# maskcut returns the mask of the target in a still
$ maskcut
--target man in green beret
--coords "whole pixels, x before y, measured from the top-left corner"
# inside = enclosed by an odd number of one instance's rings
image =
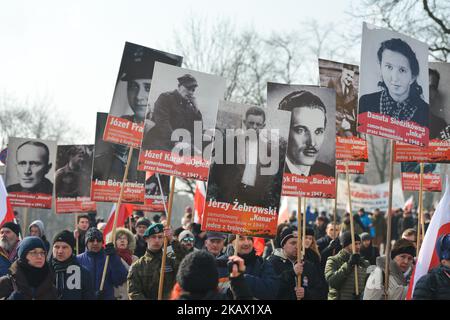
[[[159,282],[162,258],[163,250],[164,237],[171,237],[171,233],[170,228],[166,228],[160,223],[153,223],[148,227],[143,236],[147,243],[147,250],[144,256],[142,257],[131,266],[128,276],[128,293],[130,300],[156,300],[158,297]],[[168,299],[175,283],[178,266],[173,258],[167,256],[166,260],[163,290],[163,299]]]

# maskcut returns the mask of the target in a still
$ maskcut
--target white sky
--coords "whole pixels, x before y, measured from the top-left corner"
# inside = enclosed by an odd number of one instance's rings
[[[297,28],[300,22],[312,18],[321,23],[338,23],[346,20],[345,11],[349,9],[350,0],[278,0],[230,0],[224,1],[212,0],[174,1],[128,0],[93,0],[61,1],[45,0],[33,1],[16,0],[2,2],[0,13],[0,71],[0,94],[7,92],[19,98],[48,96],[52,98],[58,112],[78,122],[79,127],[84,130],[85,139],[76,143],[93,143],[95,131],[95,115],[96,111],[109,112],[115,82],[125,40],[157,49],[167,49],[175,32],[179,29],[191,14],[197,15],[211,19],[223,17],[232,18],[240,27],[253,26],[257,32],[287,31]]]

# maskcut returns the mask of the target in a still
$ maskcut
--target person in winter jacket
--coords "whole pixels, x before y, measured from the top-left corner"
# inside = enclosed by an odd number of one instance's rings
[[[135,238],[131,231],[125,228],[117,228],[115,236],[115,245],[117,253],[120,258],[122,263],[128,272],[132,264],[133,263],[138,260],[138,256],[133,255],[136,245]],[[128,295],[127,281],[126,280],[119,286],[114,288],[114,295],[116,300],[129,300]],[[107,243],[112,242],[111,240],[112,234],[110,233],[107,238]]]
[[[54,282],[54,276],[52,271],[45,259],[47,253],[45,250],[45,245],[39,237],[27,237],[21,241],[18,250],[18,260],[13,263],[9,270],[9,274],[0,278],[0,299],[5,298],[9,300],[54,300],[57,298],[56,289],[53,284]]]
[[[375,265],[377,257],[379,257],[379,251],[377,247],[372,246],[372,241],[371,236],[369,233],[365,232],[360,235],[361,239],[361,246],[360,253],[362,258],[368,261],[369,261],[370,265]]]
[[[206,235],[205,246],[205,250],[206,250],[210,253],[217,258],[219,258],[223,253],[224,245],[226,236],[223,234],[215,232],[207,232]]]
[[[184,230],[179,234],[178,238],[173,240],[171,244],[173,251],[169,255],[175,259],[178,265],[179,265],[186,255],[194,251],[200,250],[194,247],[195,237],[192,232],[188,230]]]
[[[184,258],[179,267],[176,279],[177,281],[172,293],[172,299],[187,300],[226,300],[230,297],[225,293],[220,291],[218,286],[219,280],[219,276],[217,268],[216,259],[212,254],[204,250],[198,251],[198,250],[190,253]],[[231,264],[230,277],[230,288],[233,295],[231,299],[238,300],[249,300],[253,298],[244,278],[245,267],[244,260],[237,256],[230,256],[228,264]]]
[[[84,253],[77,255],[77,260],[80,265],[88,270],[93,284],[97,300],[114,300],[114,288],[123,284],[127,276],[127,271],[116,251],[113,243],[107,244],[103,250],[103,235],[97,228],[91,227],[86,233],[85,239],[86,243],[86,250]],[[105,264],[107,255],[109,256],[109,260],[103,288],[100,290],[101,283]]]
[[[331,222],[327,226],[326,233],[325,237],[321,238],[317,241],[317,245],[321,255],[321,260],[320,258],[321,263],[322,271],[325,271],[325,267],[328,257],[333,256],[339,252],[342,248],[339,240],[340,226]]]
[[[3,224],[0,228],[0,277],[6,275],[11,265],[17,258],[17,250],[20,242],[19,237],[20,232],[20,228],[18,224],[12,222],[8,222]]]
[[[316,268],[319,270],[321,265],[320,260],[321,258],[316,241],[314,228],[306,227],[305,234],[305,253],[304,260],[311,262],[314,266]]]
[[[256,255],[253,245],[253,237],[240,236],[237,245],[238,251],[237,255],[244,260],[246,266],[244,276],[246,282],[250,289],[252,294],[255,298],[263,300],[268,299],[274,299],[278,289],[278,280],[271,263]],[[226,255],[224,255],[217,259],[219,267],[219,276],[221,279],[221,283],[222,289],[228,293],[231,298],[232,294],[229,288],[229,273],[226,265],[229,257],[236,254],[230,252]],[[234,236],[230,236],[231,243],[235,244],[236,240]]]
[[[55,275],[55,287],[56,285],[58,299],[63,300],[95,300],[95,294],[89,271],[79,264],[74,253],[75,239],[72,232],[65,230],[55,235],[54,240],[53,239],[52,255],[50,259],[50,265]]]
[[[425,275],[420,278],[416,284],[413,294],[413,300],[450,300],[450,232],[439,237],[436,244],[436,252],[440,262],[439,266],[431,270]]]
[[[77,242],[78,244],[78,252],[75,252],[77,255],[85,252],[86,249],[85,246],[86,241],[85,240],[86,233],[90,226],[90,219],[88,214],[77,215],[77,225],[75,230],[74,231],[74,236],[76,240],[76,244],[74,247],[76,250],[77,246]]]
[[[147,243],[143,237],[144,234],[147,229],[151,224],[151,223],[147,218],[143,217],[138,219],[135,225],[136,232],[135,236],[136,248],[134,252],[134,253],[138,258],[142,257],[145,253],[147,249]]]
[[[144,256],[140,258],[133,264],[129,270],[128,277],[128,295],[130,300],[156,300],[158,296],[159,283],[162,260],[164,237],[171,237],[171,232],[170,228],[164,228],[163,224],[159,223],[154,223],[144,232],[144,238],[147,242],[147,250]],[[166,259],[164,283],[163,284],[163,299],[168,299],[175,283],[178,266],[174,258],[168,255]]]
[[[360,257],[360,246],[361,238],[356,234],[354,235],[355,239],[355,253],[352,253],[352,249],[351,232],[344,232],[340,238],[340,242],[344,248],[334,256],[328,258],[325,269],[325,278],[329,286],[328,300],[359,300],[364,289],[367,276],[366,270],[370,263]],[[357,267],[358,285],[358,295],[356,294],[355,285],[355,266]]]
[[[414,243],[408,240],[400,239],[394,245],[391,251],[389,266],[389,286],[387,294],[388,295],[387,300],[404,300],[407,293],[409,283],[407,280],[405,275],[412,265],[416,254],[416,249]],[[384,284],[385,282],[385,268],[386,256],[376,258],[376,267],[374,271],[372,271],[366,283],[363,298],[365,300],[385,300]]]
[[[277,248],[272,255],[268,258],[268,262],[272,264],[273,268],[279,279],[279,287],[276,295],[276,299],[285,300],[326,300],[326,284],[323,278],[320,274],[320,270],[311,262],[308,260],[298,262],[297,251],[297,231],[295,227],[289,227],[281,233],[281,244],[282,248]],[[297,278],[301,273],[301,286],[297,288]],[[312,236],[315,237],[312,229]]]
[[[49,252],[50,247],[50,243],[47,240],[45,235],[45,231],[43,222],[40,220],[35,220],[29,225],[28,230],[29,236],[36,236],[42,239],[46,247],[46,252]]]

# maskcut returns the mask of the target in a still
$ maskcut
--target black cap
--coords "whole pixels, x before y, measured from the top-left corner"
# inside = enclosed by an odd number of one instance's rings
[[[14,232],[18,237],[20,233],[20,228],[18,224],[11,222],[7,222],[3,224],[0,229],[3,228],[7,228]]]
[[[178,78],[177,79],[179,83],[179,85],[182,85],[188,88],[191,87],[198,86],[197,80],[191,75],[190,74],[186,74]]]
[[[152,79],[155,61],[173,65],[181,66],[182,57],[142,46],[128,42],[126,42],[122,58],[119,75],[123,81],[128,81],[138,79]]]
[[[340,236],[340,239],[339,239],[342,246],[344,248],[351,244],[352,243],[351,236],[351,232],[347,231]],[[361,241],[361,239],[358,234],[355,234],[354,237],[355,237],[355,241]]]
[[[53,244],[55,244],[55,242],[64,242],[68,244],[69,244],[73,252],[75,245],[75,239],[73,233],[67,230],[64,230],[57,234],[56,234],[53,240]]]
[[[295,227],[291,226],[286,228],[281,232],[280,241],[280,245],[282,249],[283,247],[288,240],[292,238],[297,237],[297,230]]]

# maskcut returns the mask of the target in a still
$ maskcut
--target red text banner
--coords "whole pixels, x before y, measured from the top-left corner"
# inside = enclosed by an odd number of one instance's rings
[[[25,192],[12,192],[7,194],[13,207],[27,207],[32,208],[51,209],[52,205],[52,195],[45,194],[39,193],[34,194]]]
[[[348,161],[348,170],[349,174],[364,174],[365,168],[365,162]],[[338,173],[346,173],[346,161],[338,160],[336,160],[336,169]]]
[[[90,197],[82,197],[72,198],[56,197],[56,213],[76,213],[87,212],[96,210],[96,201],[91,201]]]
[[[442,180],[440,174],[427,173],[423,175],[423,191],[434,192],[442,192]],[[401,172],[402,186],[403,191],[420,191],[420,174],[405,172]]]
[[[244,204],[219,202],[212,200],[207,200],[205,206],[202,223],[202,230],[230,233],[246,236],[273,238],[276,234],[278,215],[277,208],[267,208],[256,206],[249,206]]]
[[[104,131],[103,140],[119,144],[126,145],[130,146],[134,148],[140,148],[144,130],[144,124],[135,123],[129,120],[114,116],[108,115],[106,126]]]
[[[103,181],[101,180],[93,180],[91,186],[91,197],[93,201],[106,202],[117,202],[120,194],[120,190],[122,182],[117,182],[114,180]],[[143,184],[135,183],[126,183],[124,189],[122,200],[123,203],[133,203],[144,204],[144,196],[145,190]]]
[[[157,172],[162,174],[175,176],[183,178],[188,178],[205,181],[208,179],[210,161],[207,161],[200,157],[179,156],[169,151],[157,150],[141,150],[139,157],[139,161],[138,170]]]
[[[368,162],[368,148],[367,141],[361,138],[357,137],[342,137],[336,136],[336,159],[352,161],[361,161]]]
[[[395,147],[395,162],[416,162],[439,163],[450,163],[450,141],[443,141],[438,139],[430,140],[428,147],[422,148],[399,142],[396,142]]]
[[[145,199],[145,203],[142,205],[135,205],[135,210],[139,210],[149,212],[164,212],[165,210],[164,205],[162,200],[152,199]],[[168,204],[166,200],[166,209]]]
[[[358,119],[359,124],[358,131],[360,132],[382,137],[422,147],[428,145],[429,135],[429,129],[410,121],[400,121],[392,117],[372,112],[366,112],[359,114]]]
[[[335,198],[335,177],[328,177],[321,175],[306,176],[302,176],[295,174],[288,173],[284,173],[283,179],[282,194],[284,196],[306,197],[313,198]]]

